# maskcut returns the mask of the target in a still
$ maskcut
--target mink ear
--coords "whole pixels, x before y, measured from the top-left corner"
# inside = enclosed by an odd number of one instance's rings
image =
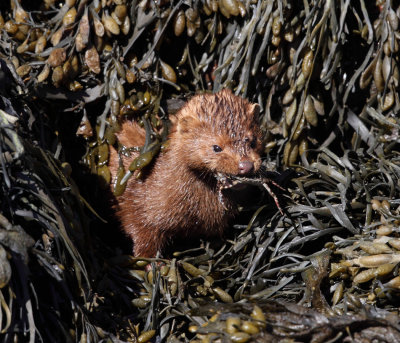
[[[253,103],[251,104],[250,105],[250,111],[253,115],[254,116],[258,116],[260,112],[260,107],[257,103]]]
[[[195,126],[195,122],[196,122],[195,118],[194,118],[190,116],[184,116],[186,117],[179,118],[177,121],[177,131],[181,134],[187,133],[192,128]]]
[[[177,125],[178,120],[175,114],[171,115],[170,114],[169,118],[168,118],[172,125],[173,126]]]

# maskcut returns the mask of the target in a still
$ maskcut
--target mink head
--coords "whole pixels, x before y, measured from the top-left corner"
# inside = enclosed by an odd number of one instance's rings
[[[221,173],[228,175],[245,175],[253,173],[259,169],[261,162],[260,157],[261,143],[260,132],[258,122],[259,106],[235,95],[229,90],[223,90],[215,94],[204,94],[193,97],[177,114],[171,136],[171,145],[175,146],[175,150],[180,155],[178,159],[190,168],[205,173],[210,172],[214,174]]]

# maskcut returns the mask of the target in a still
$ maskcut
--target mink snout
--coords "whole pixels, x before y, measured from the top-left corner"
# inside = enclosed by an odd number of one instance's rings
[[[246,160],[244,161],[240,161],[239,164],[239,174],[242,175],[246,175],[254,171],[254,163],[250,161]]]

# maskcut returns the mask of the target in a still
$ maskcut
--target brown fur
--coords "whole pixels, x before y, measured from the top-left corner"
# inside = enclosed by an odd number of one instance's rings
[[[142,181],[131,178],[124,193],[117,198],[116,213],[126,234],[130,236],[134,244],[134,255],[139,256],[154,257],[158,250],[162,252],[168,242],[175,236],[191,239],[195,237],[221,235],[228,222],[236,214],[236,207],[232,201],[226,197],[220,202],[215,175],[218,172],[229,175],[240,175],[239,162],[253,162],[255,171],[259,169],[261,163],[259,155],[261,144],[257,120],[258,106],[232,94],[228,89],[214,94],[195,95],[176,115],[169,138],[170,142],[168,150],[158,156],[151,169]],[[144,145],[144,130],[132,122],[124,122],[118,137],[119,141],[127,147]],[[110,168],[114,178],[119,164],[118,153],[111,148],[110,157]],[[136,155],[122,159],[126,169]],[[215,144],[223,149],[220,153],[213,150]]]

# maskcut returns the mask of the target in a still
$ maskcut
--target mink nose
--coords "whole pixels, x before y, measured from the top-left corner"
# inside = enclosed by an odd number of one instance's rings
[[[254,170],[254,166],[253,162],[249,161],[240,161],[238,165],[239,169],[239,174],[247,174]]]

